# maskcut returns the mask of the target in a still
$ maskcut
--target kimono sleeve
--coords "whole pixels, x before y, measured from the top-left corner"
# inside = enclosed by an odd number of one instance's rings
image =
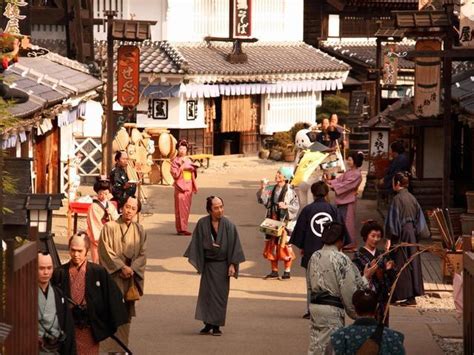
[[[297,216],[299,209],[299,202],[297,194],[296,194],[294,189],[295,188],[289,187],[286,194],[284,203],[288,205],[288,217],[290,221],[296,221]]]
[[[289,242],[290,244],[294,245],[300,249],[304,249],[304,243],[306,232],[307,226],[309,225],[308,220],[308,209],[305,207],[302,211],[300,215],[298,217]]]
[[[137,276],[142,280],[144,280],[144,276],[146,263],[146,246],[147,236],[145,231],[142,227],[138,225],[138,229],[140,237],[140,250],[138,255],[132,262],[131,267],[133,270],[135,274],[135,276]]]
[[[174,158],[171,163],[171,167],[170,172],[174,180],[178,180],[182,174],[181,166],[180,162],[178,158]]]
[[[355,265],[351,262],[349,258],[342,254],[341,257],[337,258],[335,267],[338,275],[339,284],[342,303],[344,304],[345,311],[350,318],[355,319],[357,318],[357,314],[355,311],[352,301],[352,297],[355,291],[359,289],[363,289],[368,287],[368,283],[366,279],[361,276],[358,270]]]
[[[98,250],[100,262],[101,265],[105,267],[107,271],[111,274],[121,270],[125,265],[125,264],[120,258],[115,251],[113,247],[114,231],[113,225],[110,224],[115,222],[110,222],[105,224],[101,232]]]
[[[92,235],[89,235],[90,240],[95,242],[96,246],[98,243],[101,231],[103,226],[102,221],[102,216],[104,215],[104,211],[100,208],[96,202],[93,202],[88,210],[87,217],[87,223],[89,230]]]
[[[237,228],[235,225],[231,224],[229,233],[233,233],[232,234],[234,241],[232,248],[232,250],[228,263],[234,265],[236,270],[235,278],[239,277],[238,276],[239,268],[239,264],[245,261],[245,258],[243,250],[241,244]]]
[[[401,234],[401,226],[400,226],[398,206],[395,199],[394,201],[393,199],[392,203],[389,208],[385,222],[385,230],[386,238],[390,240],[394,237],[400,236]]]
[[[428,238],[431,234],[428,226],[423,212],[420,206],[418,205],[417,221],[416,226],[416,236],[418,241],[421,238]]]
[[[351,191],[352,190],[356,191],[361,182],[361,175],[353,172],[346,172],[331,182],[331,186],[334,190],[337,195],[341,195]]]

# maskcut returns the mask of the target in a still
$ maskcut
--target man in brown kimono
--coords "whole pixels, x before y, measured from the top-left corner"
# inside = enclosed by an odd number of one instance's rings
[[[127,299],[127,293],[131,287],[135,286],[140,296],[143,296],[144,284],[144,275],[146,263],[146,256],[145,252],[146,240],[146,234],[142,226],[138,223],[133,221],[136,214],[140,212],[140,202],[131,196],[126,202],[123,208],[122,216],[116,221],[112,221],[105,224],[102,230],[99,245],[99,260],[101,265],[105,267],[124,295],[129,313],[129,322],[119,328],[116,335],[127,346],[129,337],[131,318],[136,315],[135,310],[135,300]],[[101,347],[101,351],[120,351],[116,344],[109,342]]]

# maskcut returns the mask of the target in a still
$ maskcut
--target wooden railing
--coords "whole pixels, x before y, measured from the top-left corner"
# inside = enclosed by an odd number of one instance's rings
[[[474,251],[472,243],[473,239],[470,237],[464,237],[464,242],[463,247],[464,251],[463,264],[463,327],[464,349],[464,354],[474,354],[474,302],[473,304],[474,296]]]
[[[5,322],[13,327],[6,340],[5,347],[5,355],[12,355],[17,354],[32,355],[38,353],[38,285],[37,256],[38,250],[36,242],[26,242],[24,245],[14,250],[13,256],[13,260],[7,264],[7,292]]]

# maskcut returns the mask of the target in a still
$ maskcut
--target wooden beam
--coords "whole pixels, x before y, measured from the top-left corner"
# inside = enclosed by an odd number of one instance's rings
[[[32,6],[30,9],[30,20],[32,25],[64,25],[66,20],[65,11],[63,8],[48,8],[36,7]]]

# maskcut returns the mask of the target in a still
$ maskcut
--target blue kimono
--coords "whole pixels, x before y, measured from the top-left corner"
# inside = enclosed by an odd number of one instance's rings
[[[385,223],[385,228],[386,238],[390,240],[393,247],[401,243],[418,243],[420,237],[428,237],[430,234],[423,212],[415,197],[406,189],[401,189],[393,199],[389,209]],[[392,301],[404,300],[425,294],[424,293],[421,260],[419,254],[401,273],[394,292],[392,296]],[[400,270],[405,264],[419,249],[415,246],[399,248],[392,252],[392,257],[395,262],[396,269]]]
[[[399,155],[391,161],[389,168],[388,168],[384,177],[384,183],[383,185],[385,189],[392,191],[392,180],[396,173],[406,171],[410,171],[410,163],[409,159],[405,153]]]
[[[377,327],[377,321],[373,318],[358,318],[353,324],[340,329],[335,332],[331,335],[331,340],[329,348],[325,354],[346,355],[354,355],[359,349],[371,336],[375,331]],[[403,343],[404,339],[403,334],[385,327],[384,329],[379,351],[379,355],[404,355],[405,351]]]

